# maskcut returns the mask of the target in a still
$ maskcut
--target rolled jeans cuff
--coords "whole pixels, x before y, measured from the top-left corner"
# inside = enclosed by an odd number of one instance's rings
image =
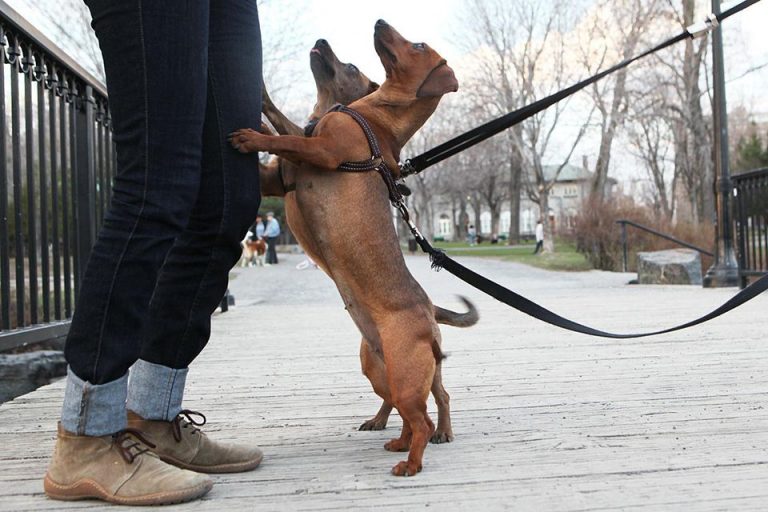
[[[176,369],[148,362],[140,359],[131,367],[128,388],[127,408],[145,419],[171,421],[178,415],[181,410],[184,389],[188,368]]]
[[[63,408],[61,419],[62,426],[67,431],[78,435],[97,436],[103,436],[115,433],[126,428],[127,424],[126,415],[126,402],[128,375],[105,384],[95,385],[81,379],[68,367]]]

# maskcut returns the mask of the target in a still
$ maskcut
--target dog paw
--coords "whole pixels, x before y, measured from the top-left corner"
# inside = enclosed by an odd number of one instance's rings
[[[430,439],[431,443],[436,444],[451,443],[454,439],[454,434],[450,431],[446,431],[446,432],[438,430],[433,435]]]
[[[373,418],[364,422],[358,429],[360,431],[377,431],[384,430],[386,426],[386,420],[383,422],[375,418]]]
[[[407,452],[409,449],[409,443],[406,442],[398,438],[399,439],[394,439],[388,442],[384,446],[385,450],[392,452]]]
[[[406,461],[401,461],[393,467],[391,471],[393,475],[398,476],[413,476],[422,470],[422,466],[410,463]]]
[[[249,128],[237,130],[229,134],[227,138],[232,147],[242,153],[249,153],[261,150],[263,150],[266,136],[256,131]]]

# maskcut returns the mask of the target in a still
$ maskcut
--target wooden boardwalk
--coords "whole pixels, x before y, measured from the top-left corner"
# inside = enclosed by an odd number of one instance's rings
[[[212,511],[267,510],[535,510],[558,511],[615,510],[767,510],[768,502],[768,295],[722,318],[691,330],[641,340],[613,341],[564,332],[525,317],[477,293],[446,273],[431,273],[424,257],[408,257],[413,271],[439,305],[458,308],[453,295],[461,292],[475,301],[481,311],[481,323],[468,331],[444,327],[445,384],[452,397],[455,442],[427,448],[424,472],[413,478],[393,478],[388,471],[402,456],[383,451],[384,442],[398,433],[400,421],[395,415],[384,432],[358,432],[355,428],[377,410],[379,403],[358,368],[358,335],[331,283],[320,271],[293,269],[300,258],[294,255],[275,267],[237,270],[231,286],[238,305],[214,319],[212,341],[191,369],[185,406],[208,415],[207,432],[220,439],[259,443],[267,454],[263,466],[251,473],[215,477],[215,488],[204,500],[175,508]],[[569,317],[606,329],[625,331],[656,329],[702,315],[731,296],[735,290],[704,290],[697,287],[627,287],[628,274],[546,272],[510,263],[464,258],[466,264]],[[55,503],[42,495],[42,478],[52,449],[63,389],[60,381],[0,407],[0,511],[104,509],[100,502]]]

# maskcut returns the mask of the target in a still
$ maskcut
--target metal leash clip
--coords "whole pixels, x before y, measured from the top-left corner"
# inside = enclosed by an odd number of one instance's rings
[[[692,38],[698,38],[715,29],[719,26],[719,22],[716,15],[713,13],[709,13],[704,21],[696,23],[686,28],[686,31],[690,34]]]
[[[415,169],[412,164],[410,158],[404,162],[399,164],[400,169],[400,173],[401,179],[415,173]]]

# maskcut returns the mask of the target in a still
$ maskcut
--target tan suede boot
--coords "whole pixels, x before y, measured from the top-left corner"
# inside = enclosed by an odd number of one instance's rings
[[[148,438],[156,445],[153,451],[164,461],[179,467],[203,473],[231,473],[252,470],[259,465],[263,457],[262,451],[256,447],[246,447],[212,441],[198,427],[205,424],[205,416],[194,411],[182,410],[173,421],[162,421],[146,420],[132,411],[128,411],[128,425],[147,434]],[[196,421],[193,416],[200,416],[202,421]]]
[[[208,476],[177,468],[162,461],[148,449],[153,446],[144,439],[141,432],[127,429],[116,434],[100,437],[75,435],[66,431],[59,425],[58,436],[52,460],[44,480],[44,490],[49,497],[61,500],[76,500],[93,498],[124,505],[160,505],[186,502],[204,496],[212,487],[212,482]]]

